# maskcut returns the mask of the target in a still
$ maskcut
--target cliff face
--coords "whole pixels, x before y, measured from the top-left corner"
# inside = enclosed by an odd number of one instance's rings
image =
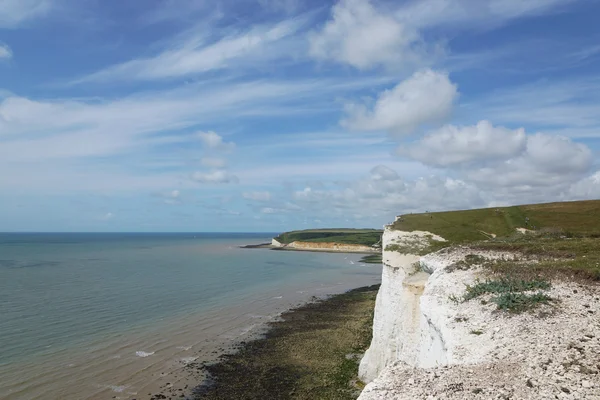
[[[455,302],[451,297],[461,297],[466,285],[473,284],[482,274],[475,264],[472,268],[452,270],[449,266],[473,253],[489,260],[510,256],[505,253],[473,250],[457,247],[422,256],[399,253],[397,249],[419,248],[418,240],[442,240],[425,232],[402,232],[386,228],[383,237],[383,260],[382,283],[376,302],[372,343],[360,363],[359,376],[368,383],[359,400],[500,398],[535,399],[543,398],[600,399],[600,385],[597,380],[600,369],[595,360],[600,349],[600,320],[597,316],[599,286],[585,286],[572,282],[554,282],[548,295],[560,300],[561,313],[547,310],[542,318],[526,313],[509,317],[496,311],[492,301]]]

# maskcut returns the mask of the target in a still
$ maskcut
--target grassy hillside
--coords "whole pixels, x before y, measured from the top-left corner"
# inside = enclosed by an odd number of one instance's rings
[[[500,237],[509,237],[515,233],[516,228],[523,228],[535,230],[560,230],[570,236],[600,236],[600,200],[554,203],[494,208],[404,215],[392,225],[394,229],[406,231],[422,230],[438,234],[453,243],[461,243],[477,241],[488,239],[493,235]]]
[[[312,242],[324,242],[346,244],[355,244],[371,246],[379,242],[382,234],[382,230],[368,229],[314,229],[312,230],[306,230],[286,232],[279,235],[275,239],[281,243],[288,244],[295,241]]]
[[[532,264],[519,261],[507,261],[497,262],[490,266],[494,271],[503,273],[513,277],[524,273],[528,276],[552,276],[556,274],[596,281],[600,280],[600,200],[539,204],[497,208],[405,215],[391,226],[395,229],[406,231],[418,230],[431,232],[447,239],[447,243],[435,243],[441,246],[456,244],[468,244],[474,248],[516,252],[526,258],[533,257],[540,262]],[[516,228],[525,228],[531,231],[526,234],[517,233]]]

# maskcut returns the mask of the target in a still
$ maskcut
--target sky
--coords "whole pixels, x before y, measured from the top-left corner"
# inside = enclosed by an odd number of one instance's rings
[[[0,0],[0,231],[119,231],[269,232],[322,227],[380,227],[404,213],[600,198],[600,33],[598,0],[219,0]]]

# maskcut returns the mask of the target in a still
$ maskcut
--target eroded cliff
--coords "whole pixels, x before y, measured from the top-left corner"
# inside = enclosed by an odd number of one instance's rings
[[[403,232],[387,227],[383,235],[383,260],[382,283],[376,302],[372,344],[361,361],[359,375],[368,384],[360,396],[360,400],[389,399],[422,399],[507,398],[530,399],[549,398],[600,399],[599,375],[600,323],[598,304],[600,293],[598,286],[572,281],[556,281],[546,293],[555,301],[537,314],[526,313],[515,315],[500,312],[489,296],[470,301],[459,301],[468,285],[475,285],[485,274],[477,263],[483,260],[502,260],[516,255],[508,252],[475,250],[467,247],[452,247],[422,256],[408,253],[424,253],[429,242],[444,240],[427,232]],[[456,267],[469,258],[477,261],[466,267]]]

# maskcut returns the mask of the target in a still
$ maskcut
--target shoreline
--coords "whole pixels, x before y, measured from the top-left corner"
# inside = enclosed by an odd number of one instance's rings
[[[221,355],[217,362],[209,363],[205,362],[191,363],[186,366],[190,375],[210,377],[198,385],[187,398],[197,400],[273,398],[273,399],[294,398],[304,399],[313,398],[329,398],[330,393],[341,399],[355,399],[363,388],[357,377],[360,358],[370,344],[375,298],[380,284],[353,289],[321,299],[317,299],[283,312],[278,319],[267,323],[262,334],[237,344],[234,352]],[[152,395],[154,399],[182,398],[182,392],[164,388],[162,393]]]
[[[335,253],[358,254],[378,254],[382,251],[353,251],[345,249],[341,250],[322,248],[303,248],[285,247],[273,246],[271,243],[255,244],[239,246],[239,248],[246,249],[264,249],[276,251],[294,251],[307,252],[330,253]]]

